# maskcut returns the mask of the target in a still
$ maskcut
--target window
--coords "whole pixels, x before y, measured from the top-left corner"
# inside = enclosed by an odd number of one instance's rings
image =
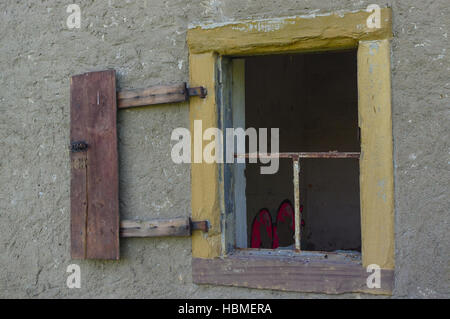
[[[187,34],[190,53],[190,85],[205,85],[210,93],[204,100],[191,101],[190,110],[191,123],[201,118],[204,127],[225,128],[231,126],[280,127],[280,151],[309,152],[327,152],[333,150],[361,153],[358,166],[358,159],[300,159],[300,192],[299,204],[303,205],[305,223],[300,252],[289,249],[262,251],[236,249],[249,245],[248,225],[254,212],[262,205],[257,202],[270,193],[260,186],[291,184],[287,181],[292,159],[281,160],[279,176],[270,177],[251,174],[251,168],[230,164],[213,164],[197,163],[191,165],[192,201],[192,218],[209,220],[211,228],[208,234],[194,234],[192,240],[194,282],[274,289],[332,293],[353,292],[390,293],[392,289],[394,260],[392,128],[390,97],[390,62],[391,9],[381,9],[381,28],[371,29],[365,24],[369,14],[365,11],[309,17],[293,17],[282,19],[236,22],[228,24],[192,27]],[[266,124],[255,110],[265,105],[271,99],[287,98],[286,104],[293,104],[289,99],[296,99],[294,90],[310,90],[301,95],[311,100],[301,105],[317,105],[314,109],[304,110],[305,117],[297,128],[296,117],[284,118],[281,112],[272,112],[272,121],[279,121],[280,125]],[[382,269],[381,288],[371,289],[366,286],[366,266],[377,263]],[[291,87],[291,93],[284,97],[271,94],[270,89],[281,84],[284,75],[289,86],[289,77],[298,77],[304,85]],[[332,232],[326,227],[332,210],[316,205],[324,200],[334,202],[328,205],[340,206],[339,212],[349,214],[335,223]],[[295,201],[295,191],[285,186],[286,196],[278,194],[269,210],[274,210],[281,198]],[[346,107],[323,109],[319,107],[326,98]],[[292,63],[297,66],[288,70],[293,74],[274,74],[283,64]],[[299,129],[305,140],[282,138]],[[341,249],[361,250],[361,257],[346,253],[332,252]],[[257,73],[264,69],[272,70],[270,78]],[[262,178],[279,178],[278,181],[263,183]],[[333,72],[334,68],[345,68],[348,72]],[[331,85],[327,81],[344,74]],[[332,189],[339,185],[339,197]],[[321,95],[325,87],[331,91]],[[270,104],[264,112],[270,112]]]
[[[301,232],[301,249],[310,251],[361,250],[359,179],[359,153],[357,91],[356,50],[343,50],[330,52],[257,56],[230,60],[232,68],[238,74],[233,74],[233,90],[246,91],[232,96],[245,96],[245,102],[232,101],[233,114],[234,128],[244,123],[245,128],[279,128],[279,151],[283,157],[279,161],[279,168],[276,174],[260,175],[260,164],[234,164],[234,181],[236,214],[244,213],[246,217],[236,216],[236,246],[242,248],[295,248],[293,211],[302,209],[301,218],[302,222],[298,227]],[[269,232],[257,222],[261,211],[269,212],[274,231]],[[298,188],[292,182],[297,163],[300,172]],[[246,241],[240,240],[242,229],[246,223]],[[297,207],[294,188],[300,190]],[[297,161],[296,152],[305,153]],[[332,152],[327,159],[327,152],[336,150],[341,153]],[[323,158],[309,158],[319,155]],[[341,154],[345,158],[335,158]]]

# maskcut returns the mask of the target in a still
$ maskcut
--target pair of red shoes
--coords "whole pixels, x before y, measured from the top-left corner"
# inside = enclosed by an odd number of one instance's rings
[[[295,219],[294,208],[289,200],[284,200],[279,207],[277,213],[275,223],[272,223],[272,219],[269,210],[265,208],[261,209],[255,217],[252,224],[251,241],[251,248],[258,248],[275,249],[279,247],[286,247],[294,244],[295,224]],[[303,212],[303,204],[300,207],[300,212]],[[302,227],[304,223],[302,219]]]

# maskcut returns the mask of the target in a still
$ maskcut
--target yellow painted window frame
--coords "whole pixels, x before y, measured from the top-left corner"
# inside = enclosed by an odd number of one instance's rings
[[[390,59],[390,40],[392,36],[392,16],[390,8],[381,8],[381,28],[369,28],[366,22],[370,14],[364,10],[352,12],[246,21],[220,24],[209,24],[190,27],[187,34],[189,54],[190,86],[207,86],[208,94],[205,99],[196,98],[190,99],[190,124],[192,133],[194,120],[203,120],[203,130],[209,127],[218,127],[218,120],[216,94],[216,62],[219,56],[237,56],[315,51],[357,48],[359,126],[361,130],[360,186],[362,246],[362,266],[376,264],[385,269],[394,269],[394,199],[393,176],[393,150],[391,104]],[[221,233],[221,189],[218,164],[195,163],[191,165],[192,218],[196,220],[210,220],[210,230],[208,234],[194,232],[192,239],[192,253],[194,258],[204,258],[211,259],[225,254]]]

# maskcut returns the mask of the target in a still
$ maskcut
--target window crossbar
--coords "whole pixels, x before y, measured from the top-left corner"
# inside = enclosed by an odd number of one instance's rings
[[[301,228],[300,199],[300,181],[299,177],[300,171],[300,158],[343,159],[353,158],[360,159],[360,152],[345,152],[331,151],[329,152],[294,152],[268,153],[255,153],[235,154],[234,157],[237,158],[291,158],[293,167],[293,176],[294,198],[295,233],[295,251],[300,252],[301,250]]]

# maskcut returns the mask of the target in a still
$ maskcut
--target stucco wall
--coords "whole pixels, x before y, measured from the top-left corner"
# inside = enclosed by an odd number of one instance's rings
[[[81,29],[68,30],[66,8],[72,1],[6,1],[0,3],[0,134],[1,170],[0,199],[0,297],[235,297],[276,298],[328,297],[324,295],[299,294],[225,287],[196,286],[191,279],[191,242],[189,238],[139,239],[121,239],[121,261],[115,262],[81,261],[82,289],[66,288],[66,267],[71,263],[69,250],[69,154],[67,148],[69,140],[69,76],[87,71],[114,68],[118,71],[119,87],[136,88],[188,80],[188,53],[185,40],[188,24],[210,21],[220,22],[240,19],[290,16],[303,13],[361,9],[372,3],[387,4],[393,8],[392,75],[394,156],[395,164],[396,264],[394,297],[450,297],[449,191],[448,187],[449,173],[449,70],[448,41],[450,8],[446,0],[424,1],[385,1],[263,0],[257,1],[237,0],[183,1],[179,0],[93,1],[77,1],[81,8]],[[177,166],[170,160],[170,133],[174,127],[189,127],[188,104],[178,104],[119,111],[120,195],[121,218],[143,218],[190,215],[190,173],[188,165]]]

